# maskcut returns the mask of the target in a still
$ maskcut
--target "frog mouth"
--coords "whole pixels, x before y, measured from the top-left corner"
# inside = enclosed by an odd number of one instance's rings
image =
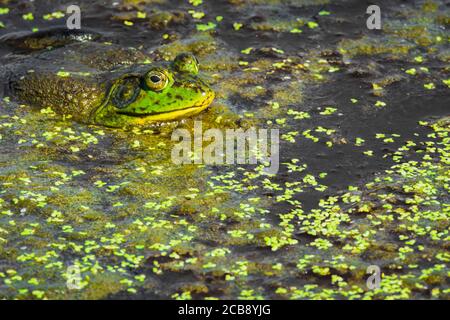
[[[105,126],[114,127],[125,127],[129,125],[145,125],[157,122],[167,122],[174,121],[189,117],[196,115],[206,109],[212,102],[215,96],[212,91],[211,94],[207,94],[203,100],[193,105],[186,108],[163,112],[140,113],[128,111],[124,109],[117,109],[117,107],[109,103],[108,102],[108,98],[105,103],[91,113],[90,118],[92,122]]]
[[[201,112],[207,108],[211,103],[215,97],[212,95],[200,103],[187,108],[170,111],[164,112],[141,113],[137,113],[124,111],[117,111],[118,114],[147,121],[169,121],[184,118],[195,115]]]
[[[209,104],[205,104],[207,103],[197,106],[166,112],[144,114],[140,114],[129,112],[125,112],[119,111],[118,114],[134,118],[146,120],[159,121],[165,121],[174,120],[191,116],[199,113],[208,107]]]

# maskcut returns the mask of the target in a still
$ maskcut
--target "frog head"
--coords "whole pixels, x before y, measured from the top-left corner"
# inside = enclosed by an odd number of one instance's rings
[[[94,123],[112,127],[122,127],[130,125],[139,125],[150,123],[177,120],[198,114],[209,106],[215,97],[213,90],[202,80],[198,76],[199,64],[195,56],[188,53],[179,54],[172,62],[163,62],[146,65],[135,66],[115,79],[111,80],[107,90],[106,98],[101,106],[94,111],[91,116]]]

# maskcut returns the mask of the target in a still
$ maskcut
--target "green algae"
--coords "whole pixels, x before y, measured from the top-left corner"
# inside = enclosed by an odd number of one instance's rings
[[[316,172],[299,158],[286,159],[281,165],[294,178],[288,181],[264,174],[261,167],[235,166],[208,167],[201,165],[174,166],[170,161],[171,133],[177,126],[192,131],[193,121],[150,128],[137,128],[127,131],[85,126],[60,118],[48,109],[34,114],[5,100],[0,120],[0,144],[5,151],[0,155],[0,277],[2,298],[37,299],[102,299],[122,294],[137,295],[141,292],[176,299],[203,299],[226,298],[253,299],[272,298],[295,299],[372,299],[449,298],[448,274],[450,144],[448,120],[420,123],[428,128],[428,135],[411,141],[394,132],[377,133],[373,138],[383,145],[405,142],[389,155],[395,165],[377,175],[341,188],[341,192],[328,191],[327,172]],[[171,59],[181,51],[192,51],[202,59],[201,69],[214,84],[218,99],[207,112],[199,116],[206,128],[247,128],[251,126],[282,128],[282,139],[290,144],[308,142],[333,148],[350,143],[358,147],[353,152],[375,156],[368,138],[350,139],[330,122],[345,108],[329,102],[318,110],[309,110],[305,104],[309,87],[329,82],[343,70],[312,50],[299,57],[280,48],[262,47],[224,52],[226,47],[211,33],[198,30],[186,39],[170,39],[154,53],[162,59]],[[406,70],[415,69],[415,73],[395,73],[371,79],[369,95],[376,95],[373,106],[380,110],[390,108],[389,100],[391,87],[413,76],[426,76],[417,88],[433,83],[437,90],[448,90],[440,72],[419,69],[425,61],[414,49],[437,45],[437,54],[442,54],[437,35],[422,27],[410,27],[405,33],[397,23],[392,23],[383,36],[342,40],[338,46],[345,59],[363,55],[379,58],[386,54],[409,61]],[[367,265],[378,264],[383,272],[380,289],[366,289]],[[77,265],[81,273],[80,290],[68,290],[68,266]],[[322,194],[316,206],[308,210],[297,197],[312,192]],[[290,31],[289,20],[270,24],[271,31]],[[357,108],[365,98],[350,98]],[[435,56],[427,51],[425,60]],[[171,277],[184,280],[166,282]],[[203,4],[195,1],[197,11]],[[432,6],[425,11],[435,14]],[[278,4],[292,1],[272,1]]]

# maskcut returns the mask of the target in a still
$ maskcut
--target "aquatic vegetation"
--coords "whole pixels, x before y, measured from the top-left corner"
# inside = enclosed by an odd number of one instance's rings
[[[448,118],[448,69],[445,54],[445,38],[438,26],[446,22],[444,14],[432,6],[407,5],[386,12],[386,28],[379,33],[337,38],[331,31],[334,21],[346,13],[326,7],[329,1],[230,1],[230,11],[217,12],[207,1],[186,1],[177,9],[193,23],[178,23],[169,1],[120,1],[130,9],[110,8],[113,19],[107,21],[133,39],[119,39],[125,43],[136,41],[156,60],[172,60],[180,52],[191,51],[200,58],[202,69],[218,96],[210,108],[195,118],[159,126],[118,130],[80,124],[69,117],[61,117],[48,107],[36,112],[5,97],[0,104],[0,297],[21,299],[116,298],[136,297],[186,299],[408,299],[415,298],[448,299],[450,203],[450,130]],[[193,130],[194,120],[203,120],[203,128],[280,128],[280,172],[275,175],[265,174],[263,165],[173,165],[171,158],[173,128]],[[318,20],[288,12],[280,17],[264,16],[267,3],[280,9],[285,5],[318,9]],[[378,265],[383,272],[379,289],[369,290],[366,285],[368,265]],[[26,16],[37,21],[60,18],[60,14],[44,8]],[[263,21],[252,20],[244,14],[250,5],[262,11]],[[14,22],[6,4],[0,11],[1,18],[9,28]],[[336,39],[318,49],[315,40]],[[60,78],[72,75],[66,70],[58,71]],[[160,21],[175,19],[173,24]]]

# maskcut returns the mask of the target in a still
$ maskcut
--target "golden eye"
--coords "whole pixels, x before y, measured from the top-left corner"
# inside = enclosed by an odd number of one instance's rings
[[[148,88],[154,91],[160,91],[164,89],[167,85],[169,81],[167,80],[169,80],[166,74],[160,71],[150,71],[146,76],[145,78],[146,84]]]

